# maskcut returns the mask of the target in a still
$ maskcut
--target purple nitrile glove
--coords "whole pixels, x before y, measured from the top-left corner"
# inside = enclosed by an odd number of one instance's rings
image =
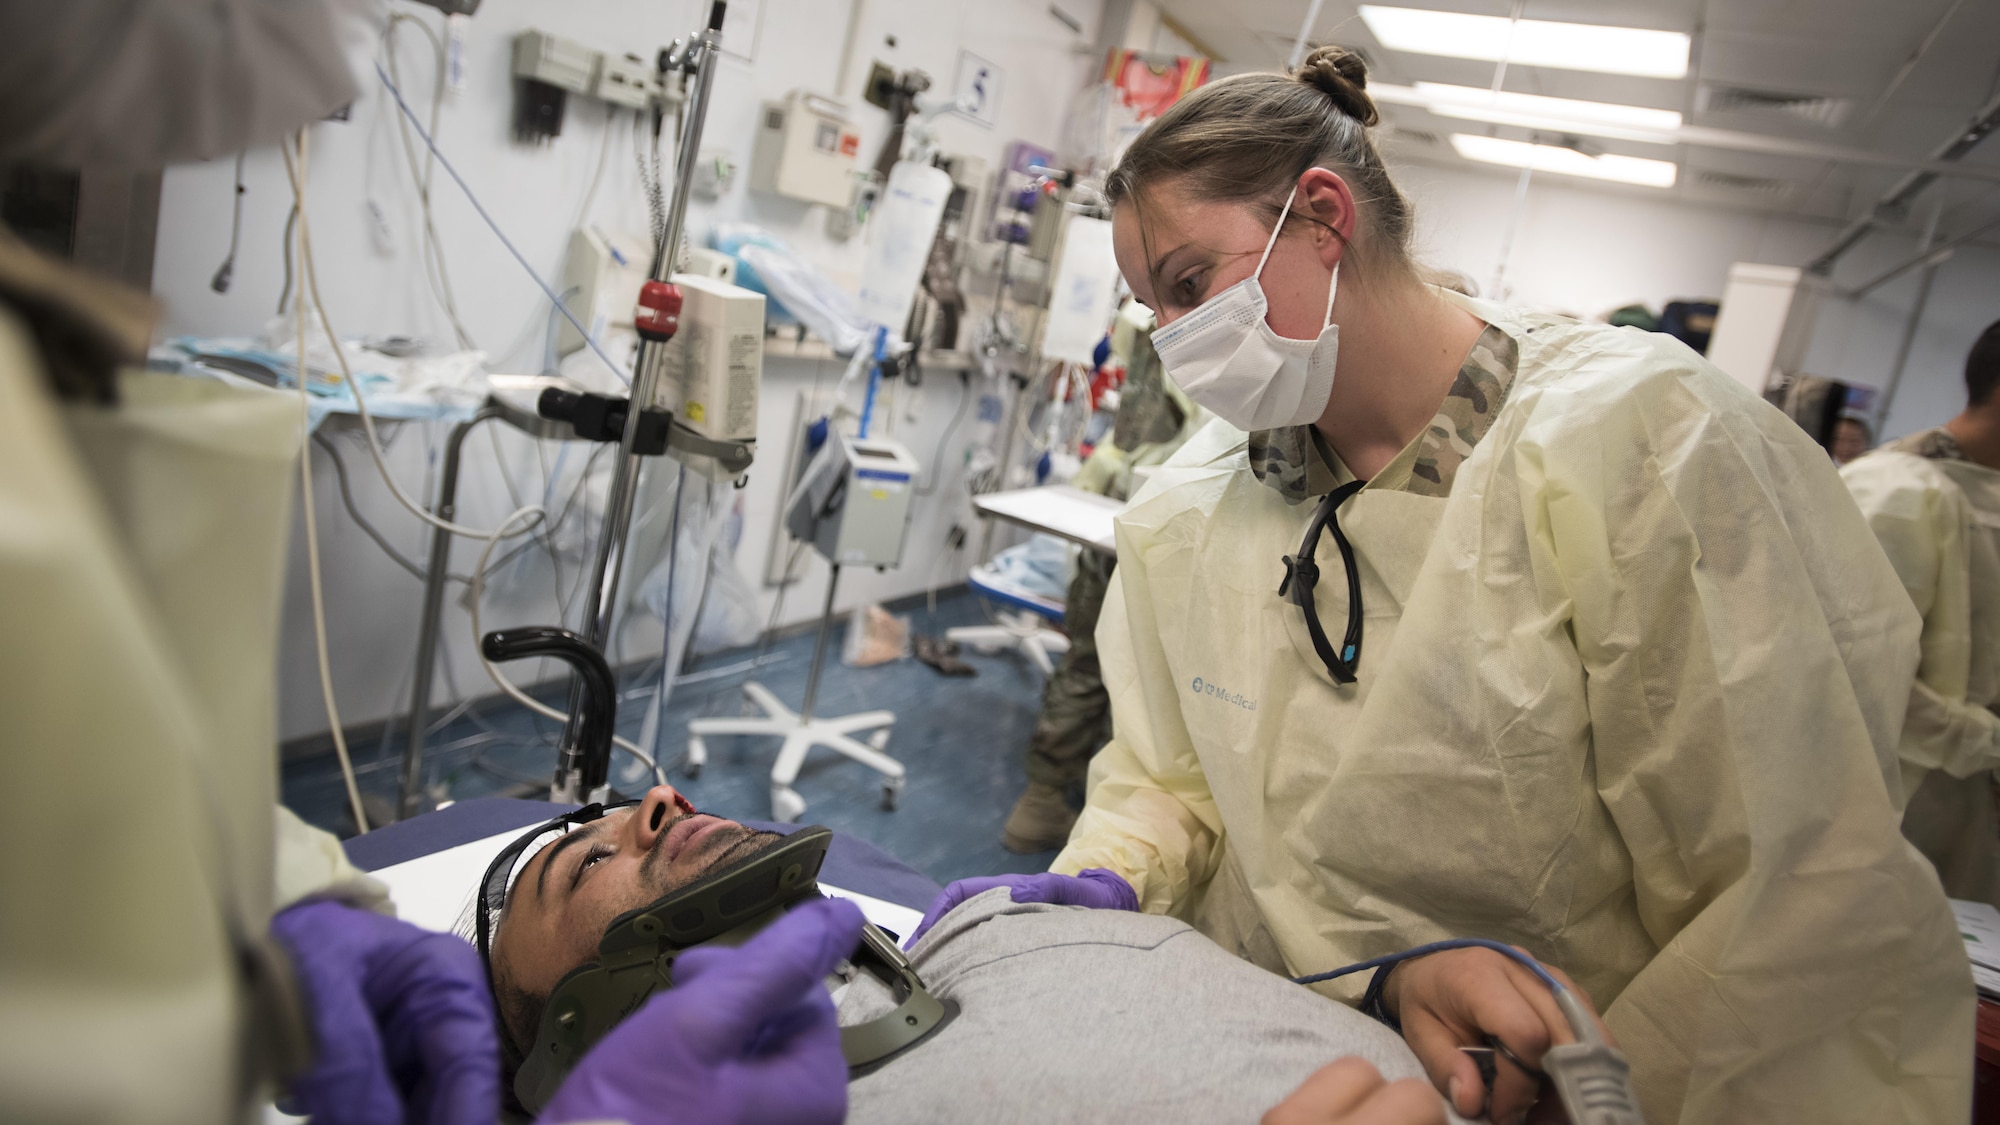
[[[911,946],[949,911],[971,898],[996,887],[1007,887],[1014,903],[1032,903],[1134,911],[1139,908],[1136,893],[1122,877],[1105,868],[1091,868],[1072,876],[1049,873],[968,878],[952,882],[933,903],[909,939]]]
[[[477,953],[462,939],[337,902],[321,900],[293,906],[272,918],[271,932],[288,947],[305,996],[315,1040],[315,1063],[290,1085],[289,1103],[317,1125],[401,1125],[408,1120],[439,1125],[491,1125],[500,1108],[499,1050],[493,1006]]]
[[[680,955],[674,965],[675,987],[655,995],[586,1054],[538,1118],[539,1125],[611,1120],[630,1125],[796,1125],[841,1122],[847,1109],[848,1068],[841,1048],[834,1004],[822,980],[858,946],[865,918],[852,902],[830,898],[798,906],[740,947],[698,947]]]

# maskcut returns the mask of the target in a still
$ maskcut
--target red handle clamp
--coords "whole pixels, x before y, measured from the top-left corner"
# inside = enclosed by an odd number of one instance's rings
[[[683,305],[683,295],[678,286],[668,282],[648,279],[640,288],[634,319],[636,332],[643,338],[659,342],[669,341],[677,331]]]

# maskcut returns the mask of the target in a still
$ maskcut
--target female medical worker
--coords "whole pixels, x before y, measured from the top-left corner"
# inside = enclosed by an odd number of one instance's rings
[[[1115,252],[1132,290],[1158,313],[1157,350],[1183,390],[1221,417],[1152,477],[1118,522],[1118,575],[1097,632],[1116,733],[1092,766],[1087,806],[1054,871],[1107,867],[1128,879],[1144,910],[1178,912],[1244,956],[1288,974],[1319,971],[1451,936],[1501,938],[1567,969],[1598,1002],[1629,1057],[1648,1121],[1964,1121],[1969,1107],[1973,987],[1939,882],[1898,836],[1895,744],[1916,661],[1918,618],[1823,452],[1779,414],[1670,338],[1501,307],[1425,286],[1408,253],[1411,214],[1365,130],[1377,120],[1358,57],[1325,47],[1295,75],[1237,75],[1193,92],[1147,128],[1110,176]],[[1516,1023],[1439,1009],[1432,986],[1473,955],[1439,954],[1396,969],[1381,998],[1461,1112],[1479,1107],[1478,1083],[1455,1048],[1493,1032],[1518,1053],[1541,1046]]]

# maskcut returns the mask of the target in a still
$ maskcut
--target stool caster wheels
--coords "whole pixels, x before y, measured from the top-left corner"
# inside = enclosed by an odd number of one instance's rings
[[[898,778],[884,780],[882,785],[881,808],[885,811],[895,811],[898,806],[900,796],[905,784],[904,779]]]
[[[687,743],[686,759],[681,767],[685,777],[690,780],[698,779],[707,758],[705,742],[699,736],[690,736]]]
[[[806,803],[800,795],[788,787],[774,787],[771,793],[772,819],[781,823],[794,823],[799,820],[806,808]]]
[[[868,743],[872,748],[879,752],[885,752],[891,735],[891,727],[882,727],[869,736]]]

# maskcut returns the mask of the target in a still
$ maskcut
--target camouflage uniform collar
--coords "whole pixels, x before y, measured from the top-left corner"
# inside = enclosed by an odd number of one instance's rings
[[[1449,495],[1458,467],[1490,429],[1513,382],[1519,363],[1517,340],[1490,322],[1475,342],[1432,422],[1369,482],[1368,488],[1397,490],[1434,498]],[[1352,476],[1312,425],[1252,432],[1248,440],[1249,465],[1259,480],[1279,491],[1288,502],[1296,503],[1327,493]]]
[[[1944,460],[1969,461],[1959,444],[1947,429],[1940,426],[1885,443],[1882,449],[1910,454],[1930,460]]]

